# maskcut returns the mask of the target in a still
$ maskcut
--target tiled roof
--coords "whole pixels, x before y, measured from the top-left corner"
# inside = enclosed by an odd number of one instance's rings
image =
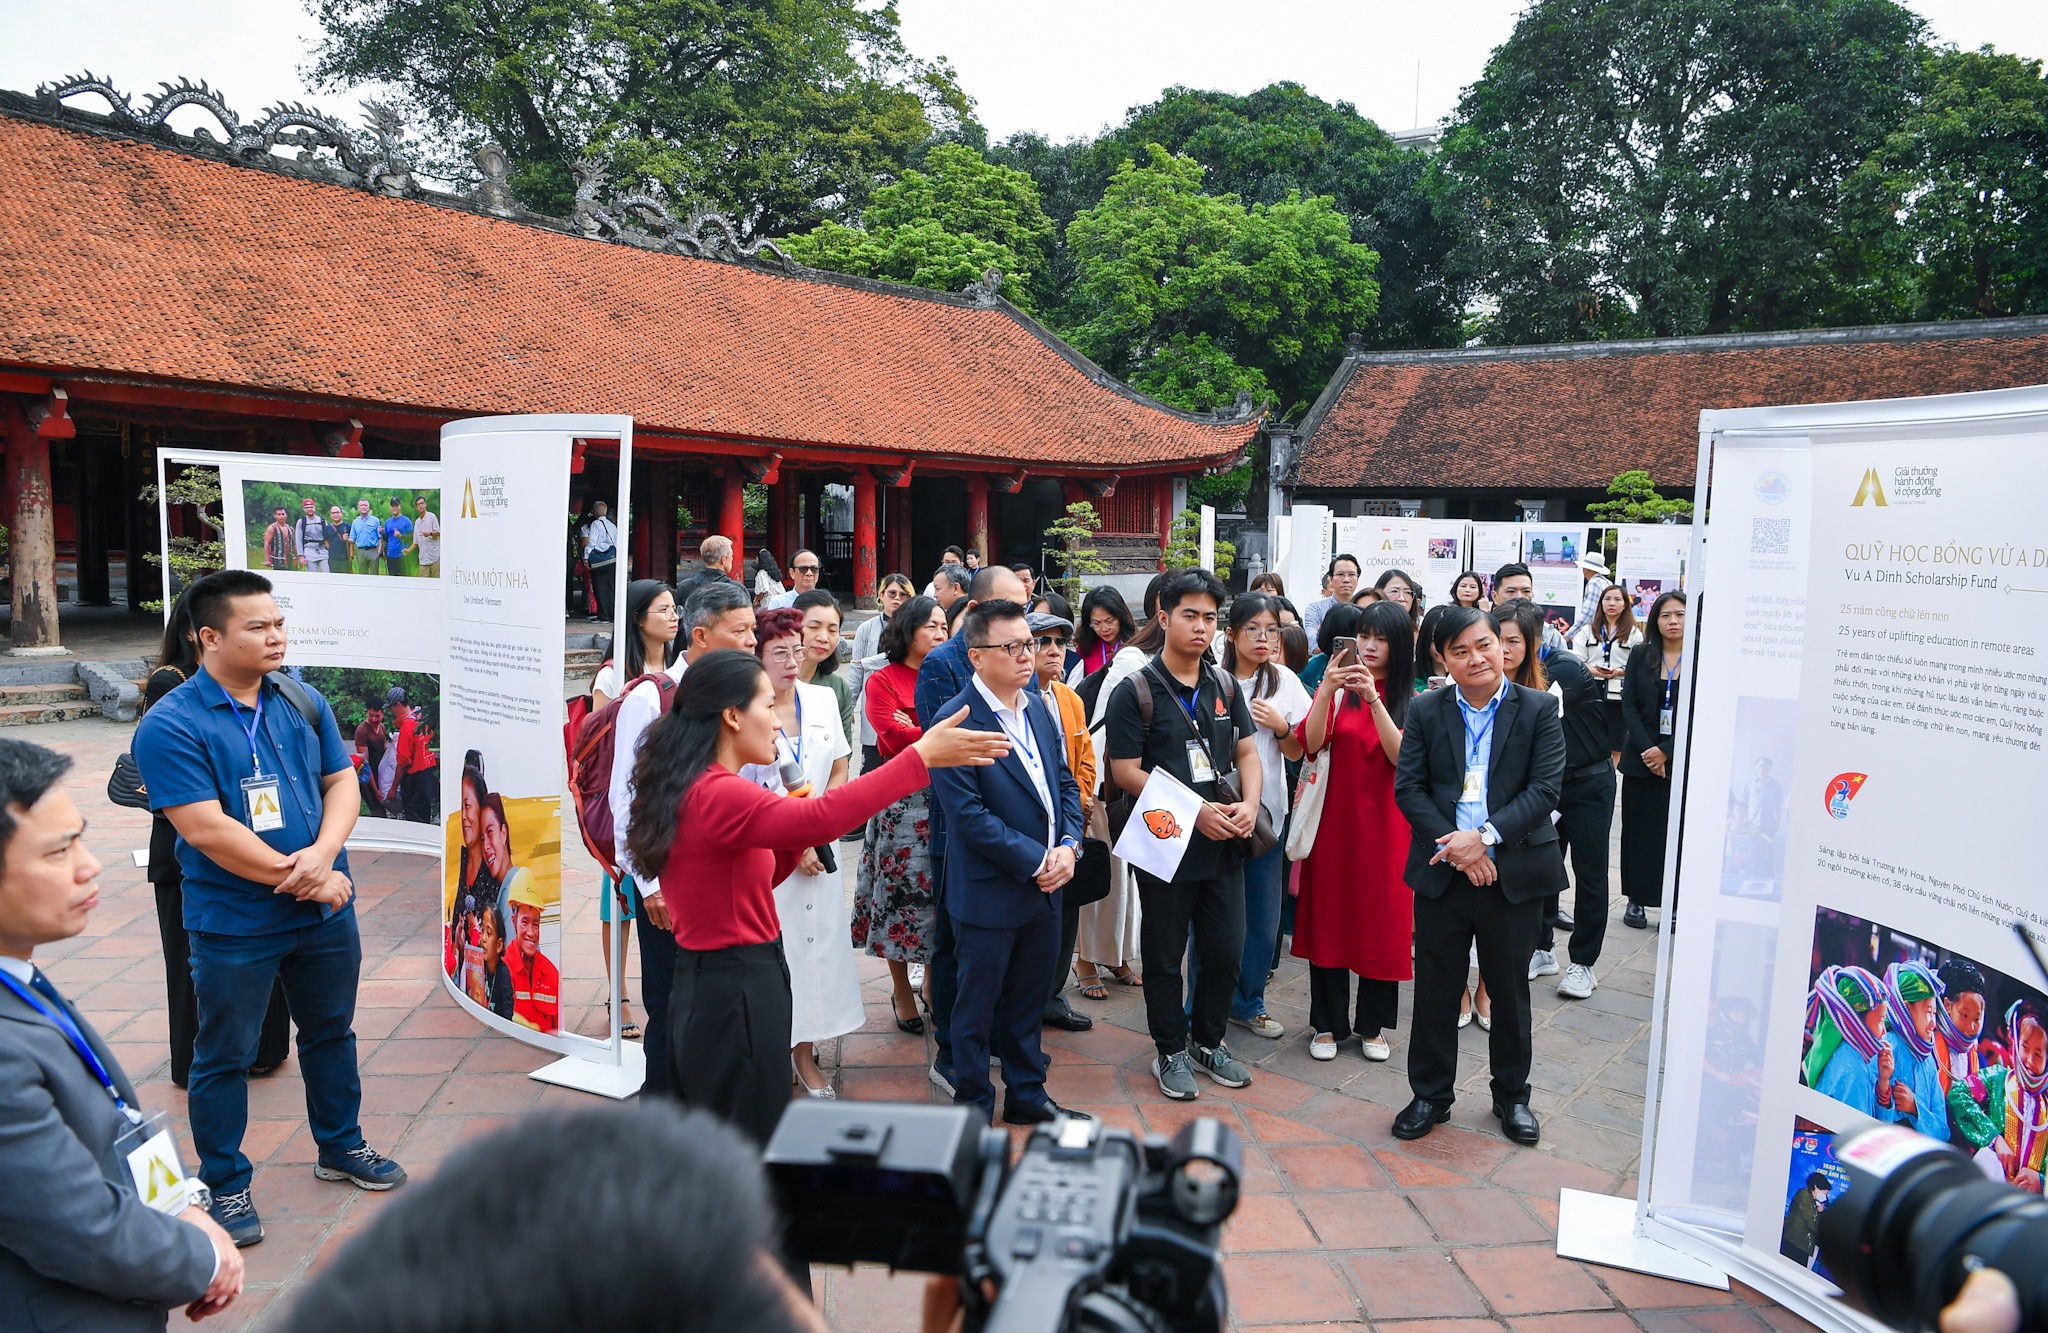
[[[1699,413],[1709,409],[1925,396],[2048,382],[2048,317],[1601,344],[1351,356],[1343,364],[1304,423],[1295,481],[1301,488],[1510,488],[1601,489],[1620,471],[1646,467],[1658,484],[1689,485],[1696,475]]]
[[[1117,384],[1006,304],[654,252],[445,207],[229,164],[149,143],[0,115],[0,368],[113,373],[178,383],[460,415],[557,412],[631,413],[639,430],[791,445],[1107,470],[1221,463],[1238,454],[1258,428],[1255,420],[1219,421],[1177,412]]]

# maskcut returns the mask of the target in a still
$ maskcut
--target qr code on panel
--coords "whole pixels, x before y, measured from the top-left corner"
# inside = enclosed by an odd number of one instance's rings
[[[1791,523],[1789,518],[1777,517],[1773,518],[1757,517],[1752,519],[1752,529],[1750,541],[1750,552],[1754,555],[1789,555]]]

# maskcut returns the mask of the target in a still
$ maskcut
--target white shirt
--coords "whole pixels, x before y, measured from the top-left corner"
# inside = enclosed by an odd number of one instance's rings
[[[860,636],[856,635],[854,660],[849,669],[848,684],[854,698],[859,742],[862,746],[874,746],[878,744],[878,737],[865,709],[864,691],[868,678],[888,664],[887,655],[878,652],[860,653]]]
[[[593,520],[583,531],[584,545],[584,553],[586,557],[594,550],[616,550],[618,529],[610,519],[601,517]]]
[[[1011,753],[1019,759],[1048,815],[1046,842],[1048,851],[1058,843],[1058,806],[1054,796],[1042,741],[1033,728],[1029,715],[1031,696],[1028,691],[1020,690],[1018,707],[1014,710],[1002,704],[977,674],[971,678],[975,687],[994,713],[1012,744]]]
[[[1267,727],[1254,724],[1254,735],[1262,776],[1261,802],[1277,831],[1284,821],[1288,799],[1285,762],[1279,747],[1279,736]],[[1291,729],[1297,727],[1312,707],[1312,699],[1300,680],[1281,663],[1274,666],[1278,683],[1272,693],[1263,697],[1279,711]],[[1257,674],[1248,679],[1239,678],[1237,682],[1246,697],[1248,710],[1258,684]]]
[[[32,984],[35,968],[31,960],[18,958],[8,955],[0,955],[0,970],[5,972],[25,985]]]
[[[763,609],[778,609],[790,607],[799,594],[798,590],[785,590],[769,598],[763,605]]]
[[[441,529],[437,517],[430,510],[415,521],[415,533],[419,561],[421,565],[438,564],[440,557],[440,539]]]
[[[614,765],[609,784],[609,798],[614,824],[615,855],[621,868],[633,876],[643,897],[660,891],[657,876],[634,866],[627,851],[633,793],[632,773],[646,729],[660,716],[660,694],[655,681],[639,684],[621,700],[615,719]],[[680,682],[687,668],[687,659],[680,658],[665,671],[673,680]]]

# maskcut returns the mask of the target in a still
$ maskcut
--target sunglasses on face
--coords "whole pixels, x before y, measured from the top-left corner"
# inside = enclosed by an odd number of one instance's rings
[[[1061,635],[1040,635],[1034,641],[1036,646],[1040,651],[1056,646],[1062,649],[1066,648],[1069,642],[1068,637]]]
[[[821,566],[814,564],[806,564],[804,565],[794,565],[791,567],[793,572],[798,573],[816,573],[820,572]]]

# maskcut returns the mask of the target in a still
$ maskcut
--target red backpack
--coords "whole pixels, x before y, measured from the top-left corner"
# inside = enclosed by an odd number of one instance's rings
[[[581,835],[588,851],[616,881],[621,878],[615,847],[616,822],[610,804],[610,785],[616,757],[616,726],[619,707],[641,683],[653,682],[658,686],[658,717],[669,711],[678,682],[660,670],[634,678],[604,707],[593,710],[589,693],[568,701],[564,733],[569,787]]]

